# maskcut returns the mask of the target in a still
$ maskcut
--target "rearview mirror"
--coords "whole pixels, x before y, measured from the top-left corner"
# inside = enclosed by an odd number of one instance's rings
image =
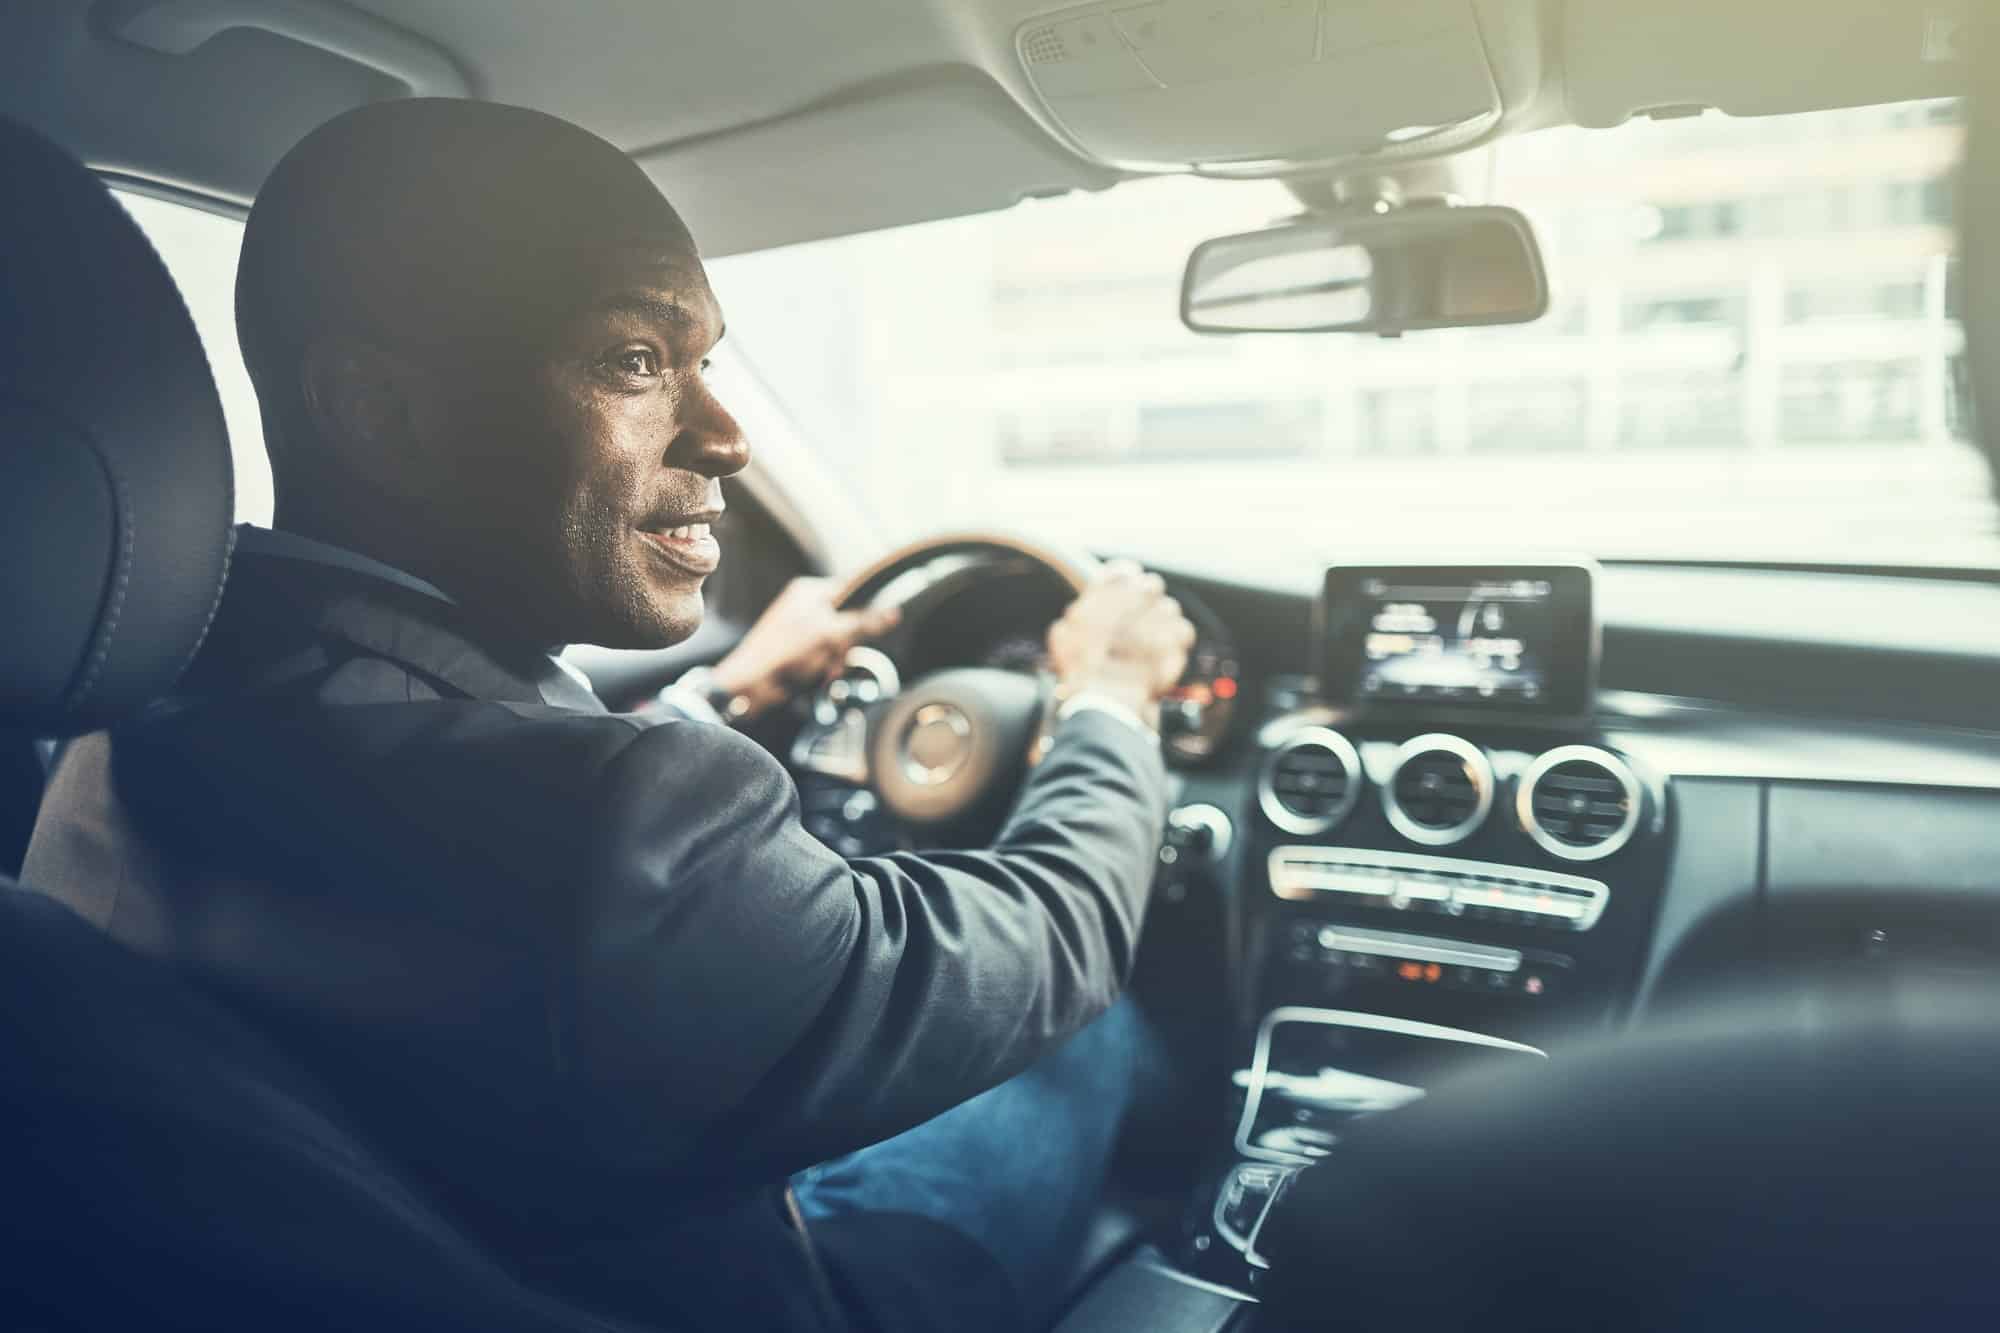
[[[1393,334],[1414,330],[1529,322],[1547,312],[1548,290],[1539,248],[1528,220],[1516,210],[1498,206],[1452,207],[1438,204],[1346,219],[1299,222],[1205,241],[1191,254],[1182,285],[1181,317],[1196,332],[1370,332]]]

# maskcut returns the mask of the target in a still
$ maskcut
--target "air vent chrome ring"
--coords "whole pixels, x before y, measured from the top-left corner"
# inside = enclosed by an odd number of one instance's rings
[[[1397,749],[1381,789],[1382,808],[1390,824],[1404,837],[1425,847],[1447,847],[1466,840],[1485,823],[1494,802],[1495,775],[1485,751],[1463,738],[1449,733],[1429,733],[1412,738]],[[1399,802],[1396,795],[1397,778],[1412,760],[1433,753],[1447,753],[1462,762],[1474,796],[1474,807],[1467,817],[1446,827],[1418,822]]]
[[[1366,774],[1357,748],[1343,735],[1326,727],[1308,726],[1288,734],[1268,754],[1259,773],[1258,803],[1267,820],[1279,829],[1297,835],[1309,836],[1329,831],[1342,823],[1352,812],[1360,798]],[[1345,789],[1334,807],[1322,815],[1306,815],[1284,804],[1276,785],[1278,766],[1289,753],[1313,747],[1327,751],[1339,761],[1345,773]]]
[[[1592,745],[1570,745],[1550,750],[1533,761],[1520,777],[1516,790],[1516,816],[1523,830],[1542,850],[1557,858],[1575,863],[1604,859],[1623,849],[1634,836],[1640,824],[1644,791],[1628,763],[1612,752]],[[1534,796],[1537,785],[1556,768],[1571,763],[1588,763],[1603,769],[1620,787],[1625,809],[1618,827],[1601,842],[1581,845],[1558,838],[1545,827],[1534,811]]]

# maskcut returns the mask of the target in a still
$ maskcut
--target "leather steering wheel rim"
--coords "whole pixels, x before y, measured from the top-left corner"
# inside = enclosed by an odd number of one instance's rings
[[[985,552],[1023,557],[1059,578],[1075,593],[1081,593],[1100,573],[1103,565],[1091,555],[1044,540],[996,530],[975,530],[948,533],[915,541],[890,552],[845,579],[835,598],[836,605],[844,609],[866,602],[896,577],[930,560],[948,554]]]

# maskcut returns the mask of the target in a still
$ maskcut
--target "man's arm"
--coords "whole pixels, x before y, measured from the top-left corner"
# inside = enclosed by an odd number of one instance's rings
[[[608,772],[605,839],[575,966],[568,1036],[579,1106],[622,1143],[663,1147],[645,1124],[721,1115],[702,1151],[726,1154],[733,1171],[752,1161],[787,1171],[909,1128],[1007,1078],[1109,1007],[1130,970],[1165,806],[1165,776],[1156,748],[1115,718],[1085,713],[1069,720],[1025,787],[1020,807],[992,849],[842,861],[803,830],[789,777],[755,745],[722,729],[675,722],[641,735]],[[697,790],[708,808],[697,817],[688,809]]]
[[[640,735],[604,772],[596,849],[565,1021],[577,1112],[641,1156],[631,1166],[668,1166],[650,1154],[681,1149],[647,1126],[705,1121],[696,1168],[790,1170],[908,1128],[1006,1079],[1105,1010],[1129,972],[1166,805],[1166,780],[1156,741],[1109,710],[1083,709],[1058,724],[1054,744],[1025,784],[1018,808],[991,849],[842,861],[803,830],[791,781],[764,751],[723,729],[674,722]],[[1052,642],[1074,683],[1145,708],[1184,659],[1185,623],[1152,580],[1133,575],[1117,590],[1089,596]]]

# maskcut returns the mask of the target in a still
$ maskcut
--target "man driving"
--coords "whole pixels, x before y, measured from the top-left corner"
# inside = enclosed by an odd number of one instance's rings
[[[824,584],[796,583],[730,655],[676,692],[678,709],[643,718],[613,715],[553,655],[569,642],[658,649],[699,626],[725,479],[748,465],[749,446],[702,374],[724,324],[692,239],[644,171],[609,143],[542,114],[482,102],[398,101],[358,109],[312,133],[276,167],[249,216],[238,280],[238,328],[262,407],[279,503],[275,532],[245,532],[212,631],[178,695],[140,724],[74,745],[51,784],[27,874],[136,949],[169,958],[298,1053],[371,1139],[522,1277],[608,1315],[680,1327],[1016,1327],[1049,1316],[1151,1038],[1118,993],[1132,961],[1167,793],[1152,723],[1194,636],[1156,577],[1115,568],[1076,600],[1048,636],[1059,699],[1046,749],[991,849],[843,861],[802,831],[789,776],[728,722],[770,707],[892,622],[888,613],[835,610]]]

